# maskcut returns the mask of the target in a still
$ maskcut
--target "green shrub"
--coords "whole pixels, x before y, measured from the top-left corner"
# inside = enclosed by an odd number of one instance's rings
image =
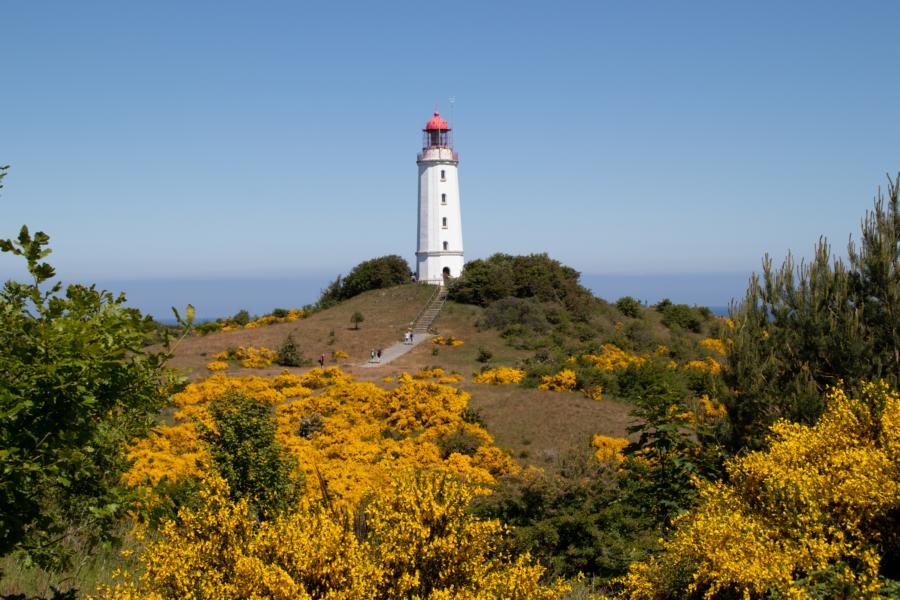
[[[308,415],[302,416],[300,422],[297,432],[297,435],[306,439],[310,439],[317,433],[324,429],[324,420],[321,414],[315,412]]]
[[[479,346],[476,361],[482,363],[486,363],[490,361],[493,357],[493,352],[482,346]]]
[[[352,269],[346,277],[338,276],[321,294],[317,306],[321,308],[326,308],[347,299],[367,291],[389,287],[410,282],[412,273],[406,260],[397,255],[388,255],[362,262]]]
[[[295,340],[292,334],[289,334],[284,341],[278,350],[275,362],[280,366],[299,367],[312,365],[312,361],[304,357]]]
[[[216,429],[209,428],[198,422],[201,438],[207,445],[214,467],[229,484],[230,493],[234,501],[245,497],[260,519],[270,518],[294,506],[300,495],[301,481],[294,479],[292,472],[296,461],[283,450],[275,438],[276,426],[271,407],[267,404],[232,393],[210,403],[210,410]]]
[[[85,553],[99,542],[109,541],[119,528],[115,526],[133,497],[121,484],[120,477],[129,464],[124,450],[136,437],[146,434],[172,390],[173,379],[163,369],[168,353],[142,350],[143,341],[154,331],[153,320],[126,306],[125,296],[97,290],[95,286],[69,285],[63,293],[61,284],[44,285],[56,275],[52,266],[41,261],[49,252],[47,235],[39,231],[32,236],[24,226],[16,240],[0,240],[0,251],[25,258],[32,281],[26,284],[8,280],[0,292],[0,505],[0,556],[21,551],[27,560],[53,572],[69,567],[71,546]],[[193,308],[189,307],[187,321],[180,321],[187,331],[193,318]]]
[[[513,297],[507,297],[492,303],[485,310],[479,322],[480,326],[499,330],[505,335],[512,335],[536,333],[540,334],[547,333],[551,327],[540,304],[530,298],[525,299]]]
[[[535,254],[524,256],[514,256],[503,254],[496,254],[486,259],[478,259],[467,263],[461,276],[454,281],[449,292],[450,299],[463,303],[487,306],[508,296],[523,299],[531,298],[540,303],[555,303],[563,305],[570,314],[580,319],[587,318],[596,302],[591,292],[578,283],[580,274],[575,270],[550,258],[545,254]]]
[[[685,304],[671,304],[662,311],[662,323],[671,329],[679,327],[695,333],[701,333],[703,323],[711,317],[711,313],[708,308],[705,311],[697,307],[691,307]]]
[[[486,423],[482,414],[478,409],[468,407],[462,411],[461,417],[464,422],[477,425],[486,428]]]
[[[636,299],[630,296],[625,296],[618,299],[615,304],[616,308],[625,316],[631,318],[637,318],[640,316],[642,309],[642,304]]]
[[[241,326],[245,326],[251,321],[251,317],[249,313],[246,309],[241,309],[234,315],[228,319],[228,321]]]
[[[625,573],[630,562],[643,558],[656,547],[659,530],[639,509],[629,502],[628,480],[619,477],[613,469],[598,462],[586,442],[562,455],[553,469],[505,476],[499,480],[492,494],[480,496],[474,502],[473,511],[481,518],[497,518],[512,529],[507,548],[513,554],[529,553],[549,569],[547,576],[575,578],[580,574],[598,578],[604,583]]]
[[[210,321],[196,326],[195,331],[200,335],[208,335],[206,334],[217,332],[221,330],[223,326],[223,323],[219,321]]]
[[[454,453],[470,456],[474,455],[478,449],[483,443],[482,439],[466,431],[459,430],[445,435],[438,440],[437,444],[441,452],[441,456],[444,460]]]

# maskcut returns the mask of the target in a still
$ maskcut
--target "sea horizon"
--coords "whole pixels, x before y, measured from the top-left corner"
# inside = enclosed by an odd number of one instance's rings
[[[257,278],[235,277],[212,279],[158,279],[136,280],[110,279],[96,282],[98,287],[114,293],[124,292],[127,298],[127,305],[138,309],[163,323],[175,323],[172,306],[182,312],[188,303],[195,307],[198,322],[228,317],[243,309],[254,315],[266,314],[277,308],[292,309],[315,303],[321,292],[334,278],[334,274],[305,274],[292,276]],[[749,273],[718,273],[626,275],[618,274],[582,274],[580,282],[596,296],[613,303],[622,296],[631,296],[646,305],[652,305],[663,299],[694,306],[705,306],[720,316],[727,314],[730,301],[743,297]]]

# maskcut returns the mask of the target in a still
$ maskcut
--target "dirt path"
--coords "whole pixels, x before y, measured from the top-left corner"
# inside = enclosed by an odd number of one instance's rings
[[[376,358],[374,363],[372,360],[357,366],[367,368],[377,368],[388,364],[394,360],[405,354],[420,344],[433,338],[434,336],[430,334],[416,334],[412,343],[399,342],[383,350],[382,355],[380,360]]]

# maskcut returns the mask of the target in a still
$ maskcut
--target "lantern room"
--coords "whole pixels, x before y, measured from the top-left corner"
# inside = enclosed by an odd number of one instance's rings
[[[426,127],[423,130],[424,134],[423,139],[423,149],[434,148],[452,148],[452,144],[451,129],[445,120],[440,116],[439,112],[434,112],[433,118],[426,123]]]

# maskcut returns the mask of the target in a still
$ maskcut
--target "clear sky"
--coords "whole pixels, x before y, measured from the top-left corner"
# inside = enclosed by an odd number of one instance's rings
[[[466,258],[544,251],[599,281],[627,283],[596,291],[607,298],[627,293],[629,277],[661,282],[643,296],[713,304],[728,303],[730,283],[717,292],[686,282],[684,292],[666,293],[675,276],[689,282],[744,281],[766,252],[780,259],[788,249],[807,256],[821,234],[842,250],[888,172],[900,171],[900,2],[416,2],[27,2],[0,2],[0,163],[13,166],[0,199],[0,237],[14,236],[23,222],[51,234],[54,264],[65,279],[144,282],[162,296],[176,282],[266,279],[323,281],[369,257],[397,253],[412,261],[416,234],[416,164],[422,127],[436,106],[453,120],[459,163]],[[2,256],[0,277],[21,276],[20,264]],[[220,290],[205,313],[231,310]],[[292,303],[258,298],[261,307]]]

